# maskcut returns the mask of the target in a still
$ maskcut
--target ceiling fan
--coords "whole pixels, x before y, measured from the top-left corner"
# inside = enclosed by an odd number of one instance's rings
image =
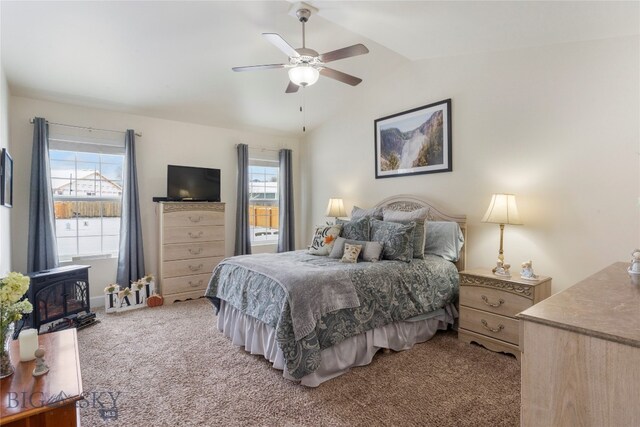
[[[236,72],[283,68],[287,68],[290,80],[285,92],[290,93],[297,92],[300,86],[304,87],[312,85],[318,81],[319,74],[353,86],[359,85],[362,79],[325,66],[326,63],[368,53],[370,51],[362,44],[358,44],[322,54],[310,48],[306,48],[305,31],[305,25],[311,14],[310,9],[302,8],[296,11],[296,15],[302,24],[302,48],[295,49],[278,34],[274,33],[262,33],[264,37],[286,54],[289,58],[288,64],[272,64],[238,67],[231,68]]]

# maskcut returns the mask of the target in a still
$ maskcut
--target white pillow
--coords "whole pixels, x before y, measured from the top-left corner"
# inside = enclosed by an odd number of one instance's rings
[[[336,240],[340,234],[342,227],[341,223],[334,225],[327,225],[317,226],[314,232],[311,245],[309,248],[309,253],[315,255],[328,256],[330,253]]]
[[[363,245],[354,245],[347,243],[345,243],[344,253],[340,261],[344,263],[358,263],[358,257],[362,249]]]

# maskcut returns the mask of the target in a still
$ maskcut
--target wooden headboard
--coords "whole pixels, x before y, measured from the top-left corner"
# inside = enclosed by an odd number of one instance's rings
[[[388,209],[402,211],[411,211],[422,208],[427,208],[428,212],[427,221],[452,221],[458,223],[462,231],[465,241],[461,251],[459,260],[455,264],[459,272],[466,268],[466,248],[467,244],[466,221],[466,215],[451,215],[443,213],[429,202],[413,196],[407,195],[398,195],[383,200],[375,205],[375,207],[381,207]]]

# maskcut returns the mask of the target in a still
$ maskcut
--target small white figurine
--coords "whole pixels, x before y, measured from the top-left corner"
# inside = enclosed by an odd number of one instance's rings
[[[36,361],[36,365],[33,371],[33,376],[40,376],[45,374],[49,372],[49,367],[45,364],[44,357],[45,352],[43,348],[39,348],[35,351]]]
[[[632,253],[632,257],[631,264],[628,271],[632,273],[640,274],[640,249],[635,249]]]
[[[505,264],[502,260],[498,259],[496,265],[496,267],[492,269],[492,272],[496,275],[500,276],[509,277],[511,276],[509,271],[510,265],[511,264]]]
[[[521,265],[522,269],[520,274],[522,279],[529,280],[536,280],[539,278],[538,277],[534,272],[532,268],[532,262],[530,259],[529,261],[523,262]]]

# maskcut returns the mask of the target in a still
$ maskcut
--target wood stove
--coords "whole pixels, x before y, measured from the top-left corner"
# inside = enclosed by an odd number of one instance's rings
[[[42,325],[64,318],[71,315],[83,312],[90,313],[88,270],[91,266],[71,265],[38,272],[30,273],[31,282],[28,292],[28,298],[34,308],[27,321],[31,326],[39,331]]]

